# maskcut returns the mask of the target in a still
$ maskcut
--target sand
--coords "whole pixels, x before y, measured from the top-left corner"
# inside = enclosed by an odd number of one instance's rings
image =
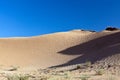
[[[1,38],[0,41],[0,64],[4,66],[11,66],[30,67],[34,67],[45,68],[55,66],[67,65],[71,65],[86,62],[84,61],[89,61],[94,62],[99,61],[103,59],[107,61],[106,62],[110,63],[116,61],[117,63],[120,58],[119,55],[120,51],[119,47],[120,43],[120,30],[112,31],[108,31],[94,32],[78,30],[73,30],[71,31],[65,32],[61,32],[39,36],[28,37],[24,37],[18,38],[20,37],[14,38]],[[114,57],[115,55],[115,59],[112,58],[112,61],[110,57]]]
[[[95,71],[102,68],[103,69],[110,73],[110,78],[111,76],[111,75],[116,77],[113,73],[115,74],[115,72],[120,70],[120,30],[116,30],[112,31],[105,30],[100,32],[87,31],[81,30],[71,30],[73,31],[61,32],[60,32],[49,34],[39,36],[25,37],[4,38],[0,38],[0,75],[2,75],[2,73],[6,74],[11,73],[9,74],[27,73],[31,74],[31,72],[37,76],[38,77],[41,75],[40,72],[45,74],[44,78],[46,75],[52,76],[54,77],[51,78],[58,76],[61,80],[60,74],[66,74],[66,72],[61,73],[61,71],[70,71],[69,75],[70,74],[72,75],[75,74],[79,74],[76,76],[83,76],[80,74],[87,74],[91,76],[90,80],[100,80],[105,77],[105,79],[102,80],[106,80],[106,76],[108,73],[105,74],[101,76],[93,76],[96,74]],[[91,62],[92,65],[84,69],[78,69],[77,68],[79,64],[84,64],[89,62]],[[48,71],[46,72],[47,69],[50,69],[50,71],[60,71],[58,72],[53,72],[53,73]],[[67,77],[63,75],[64,78]],[[80,67],[84,68],[84,66]],[[35,73],[33,73],[34,71],[35,69]],[[57,75],[53,76],[53,74]],[[74,75],[73,78],[75,78]]]

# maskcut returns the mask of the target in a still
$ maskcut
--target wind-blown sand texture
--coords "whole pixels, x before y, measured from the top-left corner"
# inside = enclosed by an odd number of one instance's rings
[[[0,80],[7,80],[6,75],[5,77],[6,73],[8,75],[9,74],[13,76],[12,74],[28,74],[33,76],[30,80],[58,80],[82,80],[81,78],[87,77],[91,80],[110,80],[112,79],[119,80],[120,70],[120,30],[114,30],[112,31],[106,30],[99,32],[88,31],[80,30],[73,30],[71,31],[65,32],[61,32],[39,36],[27,37],[5,38],[1,38],[0,41]],[[99,69],[104,69],[105,74],[104,72],[100,77],[98,72],[96,71]],[[18,71],[17,69],[19,65],[20,69]],[[93,64],[89,64],[89,62],[91,63]]]
[[[105,62],[109,64],[120,64],[119,61],[120,63],[120,30],[112,31],[93,32],[88,31],[76,30],[71,30],[73,31],[55,33],[51,34],[44,35],[40,36],[20,38],[1,38],[0,41],[0,64],[6,66],[14,65],[15,66],[30,67],[34,67],[45,68],[55,66],[64,66],[78,64],[83,63],[87,61],[94,63],[97,61],[100,61]]]

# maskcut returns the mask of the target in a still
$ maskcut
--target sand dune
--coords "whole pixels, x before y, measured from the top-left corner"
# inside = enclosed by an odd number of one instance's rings
[[[77,64],[82,63],[86,61],[90,61],[94,63],[97,61],[106,62],[109,64],[110,63],[119,63],[120,59],[120,30],[112,31],[93,32],[88,31],[76,30],[71,30],[73,31],[55,33],[46,35],[22,38],[1,38],[0,41],[0,64],[5,66],[9,66],[11,65],[15,66],[30,67],[34,67],[45,68],[53,66],[61,66]]]

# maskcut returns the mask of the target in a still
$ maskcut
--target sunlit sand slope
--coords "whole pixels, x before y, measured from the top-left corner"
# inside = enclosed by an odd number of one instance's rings
[[[112,31],[108,31],[96,32],[77,30],[72,30],[74,31],[62,32],[56,33],[39,36],[32,37],[14,38],[1,38],[0,41],[0,65],[8,66],[12,65],[14,66],[31,67],[29,66],[34,67],[45,68],[53,66],[72,65],[82,63],[86,61],[90,61],[94,63],[94,62],[98,61],[110,63],[112,62],[112,63],[120,61],[120,30]]]

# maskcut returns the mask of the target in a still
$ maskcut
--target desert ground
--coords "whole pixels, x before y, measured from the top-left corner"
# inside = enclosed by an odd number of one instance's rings
[[[39,36],[25,37],[4,38],[0,38],[0,80],[120,80],[120,30],[104,30],[100,32],[88,31],[84,30],[80,30],[76,29],[78,30],[74,30],[63,32],[58,32]]]

